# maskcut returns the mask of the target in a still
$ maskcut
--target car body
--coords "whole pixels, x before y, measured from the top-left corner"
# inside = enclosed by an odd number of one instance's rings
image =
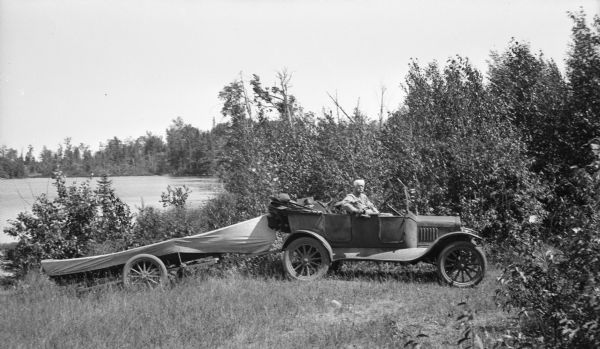
[[[289,201],[273,198],[270,207],[270,226],[289,234],[283,245],[284,257],[284,268],[290,278],[304,280],[311,280],[324,275],[331,264],[343,260],[362,260],[407,263],[414,264],[420,262],[436,264],[441,281],[455,286],[466,287],[475,285],[483,279],[487,263],[483,252],[477,244],[481,239],[475,232],[462,226],[460,218],[456,216],[423,216],[408,212],[404,215],[381,214],[368,216],[354,215],[333,212],[317,202],[308,200]]]

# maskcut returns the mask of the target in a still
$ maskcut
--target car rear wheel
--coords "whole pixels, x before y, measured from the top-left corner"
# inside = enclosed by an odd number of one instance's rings
[[[285,272],[290,278],[305,281],[314,280],[321,277],[327,273],[330,264],[330,260],[328,252],[321,242],[313,238],[302,237],[292,241],[285,250],[283,256],[283,264]]]
[[[487,263],[484,255],[482,251],[470,242],[462,241],[458,241],[450,244],[442,250],[437,259],[437,265],[438,273],[441,282],[459,287],[470,287],[478,284],[484,277]]]
[[[123,269],[123,282],[126,288],[154,288],[164,286],[168,280],[168,275],[167,270],[163,262],[155,256],[147,254],[139,254],[129,259]]]

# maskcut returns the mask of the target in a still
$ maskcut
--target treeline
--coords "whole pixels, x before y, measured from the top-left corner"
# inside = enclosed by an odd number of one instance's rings
[[[161,136],[149,133],[134,140],[130,139],[124,140],[115,137],[100,145],[100,150],[92,151],[89,146],[84,144],[74,145],[69,137],[55,150],[51,150],[44,146],[38,156],[31,145],[25,154],[14,149],[4,146],[0,147],[0,178],[19,178],[37,176],[50,177],[54,171],[60,171],[69,176],[88,176],[92,174],[129,175],[158,175],[163,174],[204,176],[215,174],[215,158],[216,144],[214,133],[218,131],[202,131],[184,122],[181,118],[176,118],[166,131],[166,140]]]

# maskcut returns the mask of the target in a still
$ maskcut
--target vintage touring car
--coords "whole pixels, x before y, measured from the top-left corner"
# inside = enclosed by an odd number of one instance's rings
[[[345,260],[362,260],[415,264],[421,262],[436,264],[440,281],[458,287],[467,287],[476,285],[483,279],[486,269],[486,259],[481,247],[477,245],[482,239],[470,229],[462,227],[460,218],[453,216],[426,216],[413,214],[409,211],[404,215],[385,214],[366,216],[359,216],[333,212],[329,207],[311,199],[291,200],[286,194],[272,199],[270,206],[269,227],[289,233],[283,245],[283,262],[284,270],[290,278],[301,280],[312,280],[323,276],[334,263]]]

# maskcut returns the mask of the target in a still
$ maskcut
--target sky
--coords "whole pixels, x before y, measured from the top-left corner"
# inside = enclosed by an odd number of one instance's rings
[[[30,143],[38,155],[44,145],[53,150],[68,136],[73,144],[85,143],[95,149],[109,138],[134,139],[149,132],[163,136],[174,118],[181,117],[187,123],[204,130],[210,129],[213,121],[223,122],[218,94],[223,87],[241,76],[247,81],[254,74],[259,75],[264,84],[275,84],[277,72],[286,69],[292,74],[291,90],[305,110],[320,114],[322,109],[334,107],[327,94],[336,95],[344,109],[351,110],[356,106],[375,119],[379,113],[382,86],[386,90],[383,101],[385,110],[395,110],[403,101],[402,85],[412,58],[424,65],[434,60],[443,65],[448,58],[459,55],[467,58],[485,74],[491,51],[503,52],[513,38],[530,44],[532,50],[552,59],[563,69],[570,39],[572,23],[566,12],[583,8],[589,19],[600,12],[600,0],[530,0],[526,1],[456,0],[435,1],[349,0],[205,0],[0,0],[0,144],[26,152]]]

